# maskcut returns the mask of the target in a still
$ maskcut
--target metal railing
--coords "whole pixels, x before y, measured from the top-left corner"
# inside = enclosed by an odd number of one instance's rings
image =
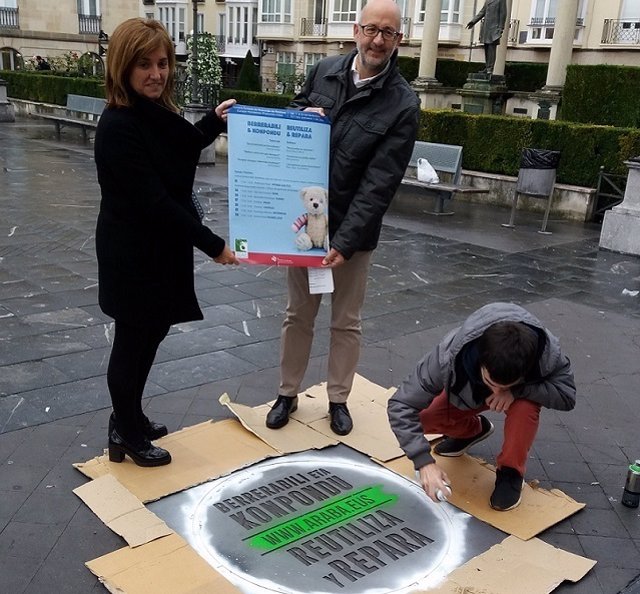
[[[0,7],[0,28],[4,28],[19,29],[19,17],[18,8],[14,8]]]
[[[300,36],[319,36],[323,37],[327,35],[327,19],[323,18],[320,23],[316,23],[313,18],[301,18],[301,25]]]
[[[191,93],[193,89],[190,81],[186,76],[186,71],[177,75],[174,86],[174,94],[176,102],[180,105],[184,104],[188,104],[193,101],[206,107],[214,107],[219,104],[220,87],[212,84],[198,82],[196,92],[196,97],[194,98]]]
[[[593,214],[593,219],[598,222],[602,220],[605,211],[622,203],[624,199],[625,190],[627,182],[627,175],[605,173],[602,165],[599,171],[596,192],[596,202]]]
[[[532,17],[528,26],[539,27],[543,26],[548,27],[555,27],[556,17]],[[584,27],[584,18],[581,17],[576,19],[576,27]]]
[[[519,29],[520,21],[517,19],[511,19],[509,25],[508,37],[507,41],[511,44],[517,44],[519,40]]]
[[[101,24],[101,16],[95,15],[78,14],[79,32],[81,34],[93,34],[98,35],[102,29]]]
[[[214,38],[218,52],[218,54],[223,54],[226,50],[226,36],[224,35],[215,35]]]
[[[403,41],[408,42],[411,36],[411,25],[412,21],[410,17],[402,17],[401,20],[400,32],[403,34]]]
[[[640,21],[605,19],[604,24],[601,44],[640,44]]]

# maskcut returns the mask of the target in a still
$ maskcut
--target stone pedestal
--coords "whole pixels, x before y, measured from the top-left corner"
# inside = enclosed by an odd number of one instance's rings
[[[640,255],[640,156],[624,163],[629,169],[628,179],[623,202],[619,205],[605,212],[599,244],[601,248],[627,254]]]
[[[184,118],[191,123],[194,124],[207,114],[212,109],[202,105],[196,104],[187,104],[183,110]],[[201,151],[199,162],[199,164],[208,165],[215,165],[215,143],[213,143]]]
[[[466,83],[460,91],[462,97],[463,111],[472,114],[497,115],[504,115],[506,111],[506,105],[507,101],[513,94],[508,91],[506,84],[505,77],[497,75],[489,75],[481,72],[469,74]]]
[[[562,97],[562,87],[557,87],[545,86],[540,90],[530,95],[529,98],[538,104],[538,110],[533,119],[540,119],[553,120],[557,119],[557,115],[558,107]]]
[[[442,94],[442,84],[434,78],[428,77],[419,77],[410,84],[415,91],[420,99],[422,109],[434,108],[434,102],[429,98],[432,93]]]
[[[14,108],[12,104],[8,101],[7,94],[7,85],[6,80],[0,79],[0,122],[15,122],[15,117]]]

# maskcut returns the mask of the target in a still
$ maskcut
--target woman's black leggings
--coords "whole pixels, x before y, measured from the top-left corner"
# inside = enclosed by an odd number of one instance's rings
[[[170,325],[135,326],[116,320],[114,339],[107,372],[107,382],[116,418],[116,430],[126,441],[136,441],[141,437],[143,415],[141,402],[145,385],[159,345],[168,333]]]

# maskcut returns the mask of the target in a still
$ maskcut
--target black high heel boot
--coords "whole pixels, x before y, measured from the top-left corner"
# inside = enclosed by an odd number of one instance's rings
[[[139,443],[134,445],[124,440],[115,429],[110,433],[108,446],[109,460],[112,462],[120,463],[124,461],[125,454],[129,456],[137,465],[144,467],[153,467],[165,465],[171,463],[171,456],[169,452],[152,444],[147,437],[142,437]]]
[[[151,441],[158,439],[167,435],[168,431],[167,427],[163,424],[152,421],[143,414],[142,421],[142,427],[144,435]],[[108,429],[108,433],[110,436],[115,428],[115,413],[112,412],[109,419]]]

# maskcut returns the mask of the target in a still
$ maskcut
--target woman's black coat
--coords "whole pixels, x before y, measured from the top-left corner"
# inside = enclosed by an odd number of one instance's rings
[[[222,252],[225,242],[200,222],[191,200],[195,172],[201,150],[212,142],[226,126],[212,111],[194,126],[178,115],[149,100],[139,98],[132,108],[107,108],[100,118],[95,139],[95,158],[102,197],[96,231],[96,242],[99,278],[99,304],[104,313],[120,321],[140,326],[173,324],[203,318],[195,296],[193,272],[193,246],[214,258]]]

